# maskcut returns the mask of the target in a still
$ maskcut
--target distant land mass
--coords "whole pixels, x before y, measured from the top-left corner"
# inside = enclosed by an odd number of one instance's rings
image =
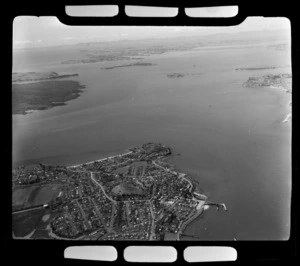
[[[288,49],[289,48],[287,44],[285,43],[279,43],[281,44],[268,45],[267,48],[269,49],[273,49],[279,51],[283,51]]]
[[[152,55],[158,55],[170,52],[187,51],[195,49],[206,49],[213,46],[222,47],[222,46],[241,45],[248,45],[257,44],[272,40],[281,43],[273,45],[268,45],[266,48],[280,50],[290,48],[287,43],[282,42],[282,37],[285,31],[280,30],[278,31],[262,31],[244,32],[237,34],[211,34],[203,38],[203,36],[193,35],[187,38],[177,37],[179,36],[168,38],[151,38],[135,40],[120,40],[114,41],[92,42],[74,44],[65,46],[78,51],[79,57],[61,61],[61,64],[85,64],[101,62],[105,62],[129,60],[140,60]]]
[[[79,74],[64,75],[60,75],[55,72],[43,73],[30,72],[26,74],[24,73],[17,75],[19,73],[13,73],[14,80],[23,81],[28,81],[30,80],[38,82],[24,83],[12,83],[12,114],[27,114],[36,110],[43,110],[52,108],[56,106],[65,105],[65,102],[77,98],[80,94],[84,86],[80,85],[77,81],[69,80],[63,80],[57,81],[56,78],[68,77],[76,75],[77,76]]]
[[[242,85],[245,87],[255,88],[260,87],[266,87],[281,88],[285,89],[287,93],[291,93],[291,87],[292,75],[290,74],[269,74],[264,76],[256,77],[249,77],[248,80]]]
[[[184,74],[176,73],[171,73],[166,75],[168,76],[166,77],[173,78],[180,78],[186,76]]]
[[[142,45],[142,47],[134,46],[124,47],[117,42],[111,46],[107,50],[107,44],[101,44],[103,43],[95,44],[95,48],[85,49],[80,51],[85,53],[84,57],[77,59],[66,60],[61,62],[61,64],[81,64],[103,62],[117,61],[128,60],[139,60],[143,59],[148,56],[153,55],[163,54],[167,52],[184,51],[189,50],[193,48],[199,47],[199,44],[192,44],[176,45],[168,43],[169,44],[159,45],[156,43],[148,42]],[[104,45],[105,49],[100,49]],[[125,41],[124,45],[127,43]]]
[[[95,63],[100,62],[119,61],[124,60],[139,59],[144,59],[139,57],[137,58],[132,58],[128,56],[123,56],[111,54],[101,55],[92,54],[88,54],[86,58],[66,60],[60,63],[65,64],[78,64]]]
[[[274,88],[282,89],[286,91],[286,93],[292,93],[292,75],[290,74],[270,74],[266,75],[257,77],[249,77],[247,81],[243,84],[244,87],[253,88],[259,88],[263,87]],[[291,113],[287,114],[285,118],[282,122],[285,123],[291,120]],[[290,101],[289,106],[291,106],[291,102]]]
[[[156,64],[144,62],[134,62],[136,63],[128,64],[114,66],[101,68],[107,70],[118,68],[125,67],[140,66],[151,66],[156,65]]]
[[[259,70],[263,70],[276,69],[276,67],[250,67],[248,68],[237,68],[234,70],[239,71],[250,71],[254,70],[252,71]]]
[[[48,80],[65,78],[77,76],[79,75],[77,73],[73,74],[59,74],[55,72],[13,72],[12,75],[12,83],[23,82],[33,81]]]

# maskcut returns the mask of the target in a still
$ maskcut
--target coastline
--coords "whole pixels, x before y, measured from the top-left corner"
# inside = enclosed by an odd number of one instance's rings
[[[176,234],[177,236],[177,240],[180,240],[180,235],[184,233],[188,225],[192,223],[194,221],[204,212],[205,208],[204,209],[205,201],[197,199],[198,198],[193,197],[193,200],[197,201],[198,203],[194,214],[190,216],[187,220],[182,223],[179,230]],[[194,192],[196,192],[201,195],[199,192],[199,184],[190,179],[186,178],[187,174],[183,173],[177,171],[176,167],[173,167],[176,169],[172,170],[168,169],[158,165],[154,162],[154,164],[166,170],[167,171],[172,173],[178,175],[179,178],[183,178],[190,184],[189,189],[189,190],[194,196]],[[128,154],[130,154],[134,151],[131,151],[124,153],[95,160],[84,163],[69,166],[66,168],[73,168],[78,167],[84,164],[87,165],[87,164],[91,164],[95,162],[98,162],[110,159],[121,156],[124,156]]]
[[[71,168],[78,167],[84,164],[86,165],[91,164],[95,162],[98,162],[103,161],[109,159],[111,159],[117,157],[121,157],[132,153],[132,151],[129,151],[129,152],[121,154],[119,154],[112,156],[107,157],[96,160],[90,161],[88,162],[75,165],[67,166],[67,168]]]
[[[74,166],[84,164],[86,160],[86,162],[93,162],[97,160],[101,160],[110,157],[114,156],[121,155],[130,151],[130,148],[122,149],[121,149],[113,151],[108,151],[96,150],[89,152],[84,152],[73,154],[64,154],[57,156],[53,155],[51,156],[39,157],[13,161],[13,168],[17,167],[21,165],[28,165],[32,164],[41,163],[48,165],[62,165],[66,167],[67,168]]]
[[[200,190],[198,182],[192,182],[195,180],[190,180],[186,178],[185,177],[187,174],[178,173],[178,175],[182,174],[183,175],[186,180],[188,180],[191,185],[190,190],[194,197],[193,199],[198,202],[198,204],[196,208],[196,212],[191,216],[184,222],[182,224],[177,235],[177,240],[180,240],[180,235],[184,233],[189,225],[193,222],[204,213],[205,207],[204,209],[205,203],[205,201],[196,199],[193,192],[195,192],[199,194],[205,196],[206,198],[208,197],[200,193]]]
[[[192,180],[187,174],[179,172],[174,165],[162,166],[158,164],[160,161],[157,162],[153,160],[151,163],[167,172],[171,173],[177,176],[178,180],[184,180],[189,183],[187,184],[184,182],[187,190],[191,193],[190,198],[190,202],[189,204],[191,208],[190,213],[187,214],[186,220],[180,222],[178,232],[174,234],[176,234],[176,239],[180,240],[181,236],[185,231],[188,225],[194,221],[202,214],[205,209],[205,205],[207,196],[200,193],[198,193],[199,189],[199,183]],[[121,153],[94,160],[89,161],[85,163],[76,164],[74,165],[66,166],[66,168],[70,169],[103,161],[112,159],[118,157],[126,156],[126,155],[134,153],[134,149],[133,151],[132,148],[128,148]],[[51,229],[48,224],[46,229],[50,238],[68,240],[67,238],[57,236],[53,233]],[[21,238],[30,238],[34,234],[35,230],[33,230],[29,235]],[[79,240],[85,236],[80,237],[75,239],[70,240]]]
[[[187,174],[178,172],[181,170],[176,169],[176,165],[174,168],[175,168],[174,171],[170,171],[170,172],[177,173],[179,177],[183,178],[187,181],[188,181],[190,185],[189,189],[190,191],[193,195],[194,196],[193,199],[194,200],[198,202],[195,213],[189,217],[186,221],[182,223],[180,228],[176,235],[177,235],[177,240],[180,240],[180,235],[184,233],[187,228],[187,226],[197,219],[198,217],[202,215],[205,209],[204,207],[206,201],[195,198],[194,193],[194,192],[202,196],[202,195],[206,197],[207,199],[207,196],[206,196],[201,193],[200,194],[200,190],[198,182],[195,182],[191,177],[192,181],[188,178],[186,178]]]
[[[177,234],[177,240],[181,240],[180,237],[180,235],[184,233],[187,228],[187,226],[197,219],[204,211],[204,203],[198,210],[198,208],[197,206],[196,213],[194,214],[190,217],[184,222],[182,224]]]

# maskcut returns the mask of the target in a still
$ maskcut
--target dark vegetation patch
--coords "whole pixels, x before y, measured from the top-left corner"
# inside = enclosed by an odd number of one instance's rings
[[[61,185],[59,184],[46,184],[48,185],[37,186],[33,186],[21,188],[19,188],[13,191],[13,211],[15,211],[23,209],[40,205],[49,203],[57,197],[61,189]]]
[[[64,80],[66,81],[44,81],[32,83],[20,84],[12,84],[12,114],[26,114],[30,110],[43,110],[51,108],[56,106],[65,105],[65,102],[77,98],[85,87],[81,85],[76,81]]]
[[[142,194],[143,192],[133,184],[128,182],[124,182],[114,187],[112,190],[113,193],[119,195],[128,194],[126,195],[135,194]]]

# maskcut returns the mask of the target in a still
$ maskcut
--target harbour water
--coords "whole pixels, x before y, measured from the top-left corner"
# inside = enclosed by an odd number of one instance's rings
[[[67,103],[67,105],[23,115],[13,115],[13,164],[37,161],[52,164],[73,165],[125,152],[129,148],[148,142],[159,142],[172,148],[173,154],[170,160],[181,172],[189,174],[199,182],[202,191],[212,202],[225,202],[229,212],[218,211],[212,206],[186,228],[186,234],[198,236],[204,240],[267,240],[288,239],[290,223],[291,169],[291,121],[281,123],[291,111],[291,95],[280,89],[270,88],[246,88],[241,85],[251,76],[258,76],[271,73],[290,73],[290,53],[284,50],[267,49],[266,43],[254,47],[242,45],[231,49],[227,47],[215,49],[197,49],[181,52],[171,52],[147,57],[144,61],[154,64],[150,66],[135,66],[104,70],[103,66],[110,66],[127,63],[113,62],[69,65],[59,64],[66,58],[43,50],[44,57],[30,57],[14,61],[14,71],[50,71],[80,74],[70,79],[77,80],[86,87],[80,97]],[[277,67],[272,69],[236,71],[236,68],[267,67]],[[182,73],[184,77],[168,78],[169,73]],[[70,51],[65,57],[75,56]]]

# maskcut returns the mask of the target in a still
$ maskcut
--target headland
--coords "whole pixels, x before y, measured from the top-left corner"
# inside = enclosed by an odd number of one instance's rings
[[[13,229],[15,237],[28,237],[31,228],[39,228],[38,235],[45,235],[49,238],[79,240],[77,239],[106,240],[168,240],[172,234],[178,241],[186,226],[203,213],[208,197],[194,191],[194,185],[186,174],[177,172],[172,168],[167,167],[165,160],[172,152],[170,148],[158,143],[148,143],[131,149],[126,153],[72,166],[48,166],[41,164],[37,164],[29,166],[21,166],[13,170]],[[35,212],[30,227],[29,216],[31,212]],[[30,239],[35,238],[35,234],[31,234]],[[22,226],[27,229],[22,233]]]

